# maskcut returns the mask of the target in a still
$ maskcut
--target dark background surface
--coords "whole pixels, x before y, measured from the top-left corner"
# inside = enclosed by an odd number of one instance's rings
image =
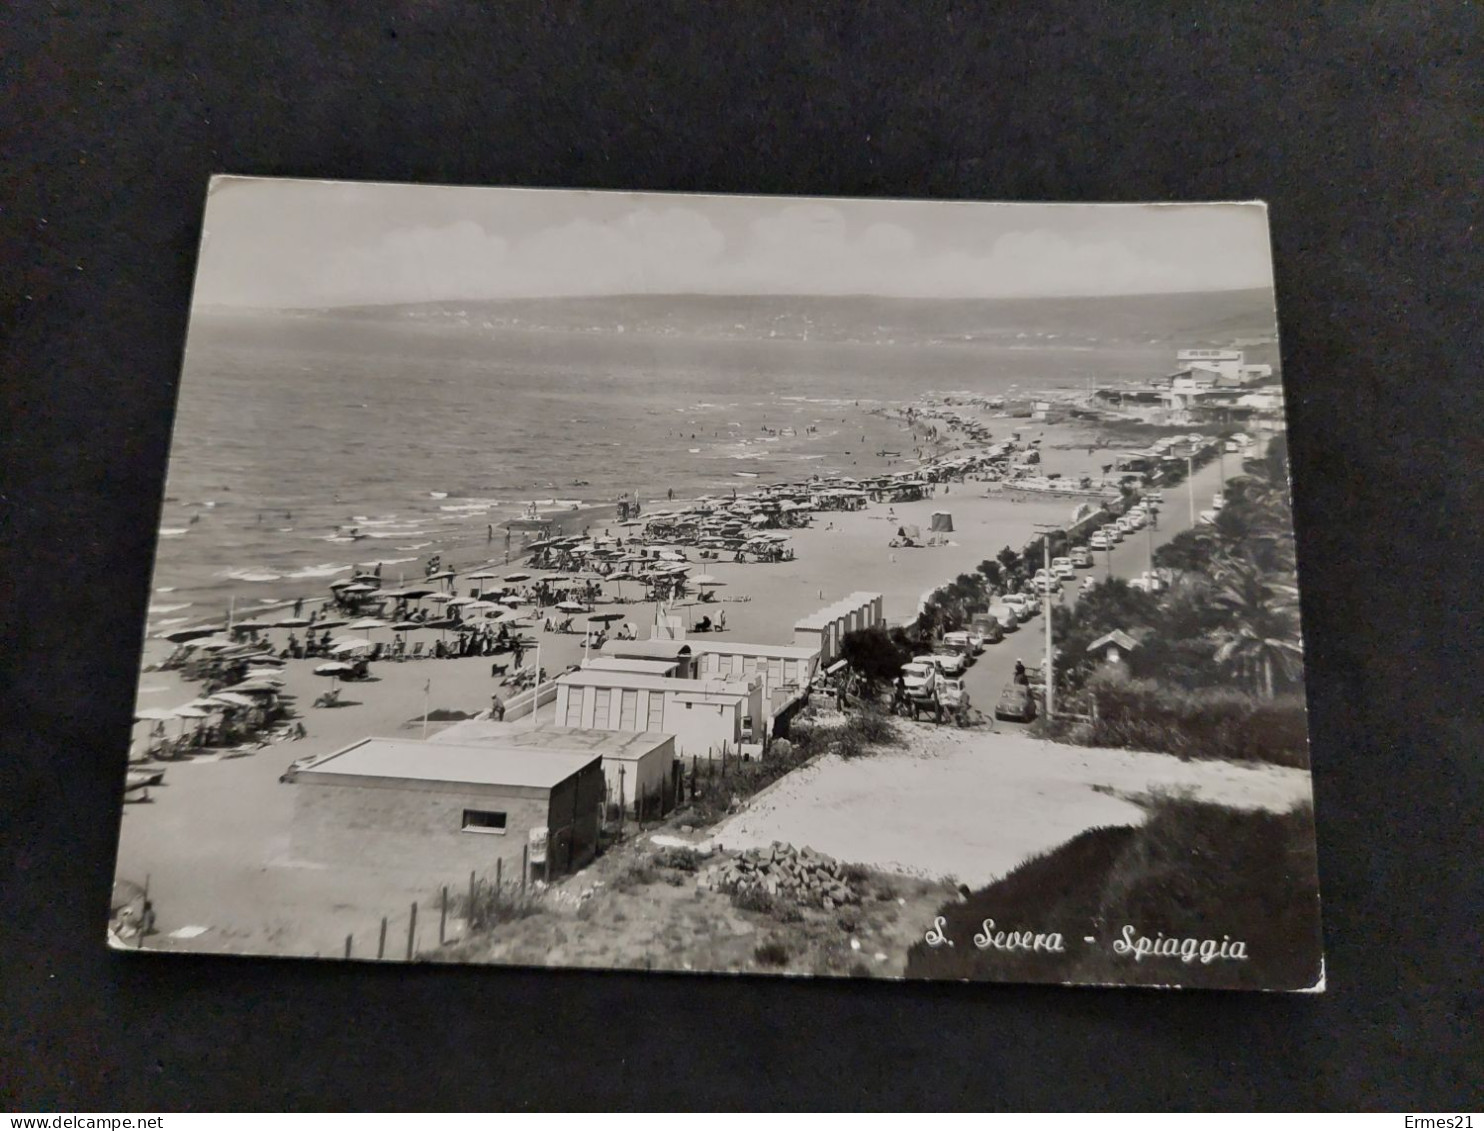
[[[1269,8],[1133,5],[481,4],[426,2],[303,5],[295,15],[251,3],[17,4],[0,14],[0,360],[4,413],[0,809],[0,1102],[9,1109],[90,1110],[630,1107],[1478,1107],[1481,1097],[1479,581],[1480,459],[1480,14],[1465,4],[1328,5],[1321,20]],[[641,976],[115,955],[102,946],[134,676],[206,179],[213,172],[532,186],[1037,200],[1265,199],[1270,201],[1297,496],[1330,990],[1321,997]]]

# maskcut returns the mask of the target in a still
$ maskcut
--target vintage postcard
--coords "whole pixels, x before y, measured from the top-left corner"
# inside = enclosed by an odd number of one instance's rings
[[[1047,205],[542,191],[218,177],[210,186],[141,663],[109,939],[123,949],[675,971],[1314,991],[1324,984],[1284,403],[1266,213],[1262,204]]]

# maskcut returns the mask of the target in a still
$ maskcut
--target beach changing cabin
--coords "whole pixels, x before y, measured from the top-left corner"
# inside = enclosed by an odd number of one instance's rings
[[[611,639],[605,642],[599,652],[599,658],[606,659],[653,661],[658,660],[673,664],[676,678],[693,678],[696,671],[696,664],[692,645],[685,640],[665,637],[657,637],[652,639],[623,641]]]
[[[691,641],[698,663],[698,678],[717,680],[750,680],[755,677],[761,680],[765,716],[770,721],[787,709],[807,692],[819,667],[819,650],[813,645],[769,645],[732,641],[705,642]]]
[[[841,643],[847,633],[879,625],[885,625],[883,596],[878,593],[857,592],[795,623],[794,631],[794,645],[817,650],[820,666],[826,666],[839,658]]]
[[[724,752],[735,755],[743,744],[762,742],[764,718],[762,680],[756,677],[749,681],[720,681],[671,678],[631,672],[584,668],[562,675],[557,681],[555,721],[558,726],[669,734],[675,737],[675,755],[682,757],[721,758]]]
[[[505,877],[519,878],[523,860],[535,845],[539,874],[557,876],[582,867],[595,856],[601,807],[606,792],[602,753],[590,751],[559,752],[488,742],[465,744],[368,737],[288,775],[296,789],[291,835],[292,856],[304,862],[419,874],[431,881],[465,878],[470,871],[493,877],[498,861]]]

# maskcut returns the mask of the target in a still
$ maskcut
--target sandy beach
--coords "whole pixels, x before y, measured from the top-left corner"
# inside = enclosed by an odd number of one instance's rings
[[[332,709],[311,706],[330,683],[312,672],[317,660],[288,660],[284,667],[285,690],[295,696],[308,735],[238,756],[213,753],[168,765],[164,785],[152,788],[150,802],[125,806],[117,875],[149,886],[159,917],[151,948],[341,955],[346,935],[367,939],[384,915],[405,934],[411,902],[428,907],[439,883],[460,884],[466,877],[364,875],[312,866],[293,858],[290,841],[294,788],[278,778],[296,760],[331,752],[368,736],[419,737],[425,710],[474,714],[488,709],[492,692],[507,698],[511,691],[491,675],[491,663],[506,663],[510,656],[375,663],[368,681],[342,685],[342,705]],[[1005,493],[992,484],[972,481],[939,485],[931,498],[816,514],[810,526],[789,531],[794,559],[768,564],[706,560],[702,568],[720,580],[716,601],[675,607],[689,622],[726,611],[725,639],[789,643],[795,621],[857,589],[881,592],[889,623],[908,622],[927,593],[1007,546],[1019,547],[1033,535],[1035,524],[1068,522],[1078,500]],[[1063,810],[1064,820],[1001,832],[994,852],[956,825],[940,856],[903,854],[900,864],[919,873],[936,867],[963,876],[996,874],[1024,856],[1095,822],[1127,818],[1133,806],[1087,789],[1077,785],[1079,804]],[[1042,439],[1045,470],[1074,476],[1096,470],[1109,452],[1086,447],[1086,433],[1071,423],[1023,428],[1024,421],[993,421],[997,435],[1014,429]],[[584,636],[543,631],[539,617],[523,634],[540,642],[540,664],[553,676],[582,659]],[[198,687],[170,671],[146,671],[141,678],[140,707],[174,707],[196,696]],[[639,602],[640,587],[608,584],[597,611],[621,613],[647,636],[657,606]],[[942,545],[892,549],[888,544],[900,525],[916,525],[926,534],[934,511],[950,512],[954,528]],[[1025,807],[999,791],[992,799],[956,780],[949,785],[978,816],[988,802],[995,811]],[[572,517],[593,533],[622,531],[601,514]],[[789,828],[787,815],[769,811],[756,827],[770,830],[766,840]],[[1010,763],[1041,767],[1046,759],[1040,750],[1007,753]],[[1003,647],[979,667],[995,673],[1012,659]],[[430,649],[439,633],[421,629],[407,635]],[[289,629],[271,629],[264,636],[278,649],[286,643]],[[499,574],[524,568],[501,557],[490,568]],[[137,724],[134,748],[142,751],[149,725]],[[549,725],[550,705],[537,718],[512,725]],[[1199,484],[1204,497],[1215,487],[1214,468]],[[146,653],[157,661],[164,642],[153,639]],[[745,821],[727,834],[746,840]],[[430,736],[447,723],[433,722],[425,730]],[[894,843],[873,833],[873,844]]]

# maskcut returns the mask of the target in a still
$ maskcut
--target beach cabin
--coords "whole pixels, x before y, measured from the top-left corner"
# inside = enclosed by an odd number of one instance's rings
[[[819,651],[815,646],[753,644],[739,641],[692,643],[698,662],[698,678],[705,680],[750,680],[755,677],[761,680],[764,715],[769,724],[769,732],[773,733],[772,721],[808,692],[819,666]]]
[[[880,593],[857,592],[795,623],[794,630],[794,642],[796,646],[813,649],[818,653],[820,666],[825,666],[839,658],[841,643],[847,633],[879,625],[885,627],[884,598]]]
[[[555,721],[558,726],[669,734],[675,737],[675,755],[683,757],[720,758],[724,752],[735,755],[743,745],[763,742],[764,705],[761,680],[718,681],[670,678],[623,671],[581,669],[562,675],[557,681]]]
[[[1090,643],[1087,648],[1088,654],[1102,657],[1106,663],[1112,666],[1120,666],[1126,663],[1132,652],[1140,646],[1138,641],[1119,629],[1115,629]]]
[[[466,877],[470,871],[493,877],[498,861],[505,876],[517,879],[528,852],[539,875],[558,876],[582,867],[595,856],[605,776],[600,752],[560,753],[486,741],[471,745],[368,737],[287,775],[296,790],[291,832],[291,855],[304,863],[419,874],[431,881]]]
[[[665,660],[599,656],[583,661],[581,665],[582,669],[608,671],[624,671],[664,677],[676,677],[679,666],[677,662]]]

